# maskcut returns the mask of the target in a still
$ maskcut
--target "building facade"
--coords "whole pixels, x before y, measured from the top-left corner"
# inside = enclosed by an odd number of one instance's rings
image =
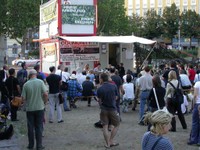
[[[200,0],[125,0],[125,7],[127,11],[126,13],[128,16],[132,16],[132,14],[137,14],[137,15],[142,17],[146,14],[148,10],[152,9],[156,10],[156,11],[158,15],[162,15],[165,7],[170,7],[174,2],[179,9],[181,13],[182,12],[189,10],[195,10],[199,15],[200,13]]]

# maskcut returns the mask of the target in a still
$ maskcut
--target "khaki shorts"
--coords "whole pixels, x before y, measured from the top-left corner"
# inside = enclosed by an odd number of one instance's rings
[[[120,120],[119,113],[117,111],[113,111],[101,110],[100,117],[100,119],[103,125],[112,125],[116,127],[119,126],[120,122]]]

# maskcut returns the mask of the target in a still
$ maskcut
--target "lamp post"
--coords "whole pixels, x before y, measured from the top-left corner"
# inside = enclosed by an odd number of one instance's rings
[[[181,24],[180,19],[178,23],[179,25],[178,30],[179,28],[178,33],[178,50],[181,50],[181,35],[180,31],[181,33],[180,26],[181,28]]]
[[[178,49],[181,50],[181,45],[180,42],[181,44],[180,40],[181,41],[180,37],[181,39],[180,35],[181,37],[180,32],[180,27],[179,25],[178,38]]]

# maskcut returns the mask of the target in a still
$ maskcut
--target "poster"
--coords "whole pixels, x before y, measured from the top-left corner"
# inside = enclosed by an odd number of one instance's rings
[[[85,25],[94,25],[95,21],[95,7],[91,5],[90,6],[88,5],[62,5],[62,23],[64,24]]]
[[[56,51],[57,51],[56,43],[51,43],[47,44],[42,44],[42,57],[43,61],[48,62],[55,62],[57,59]]]

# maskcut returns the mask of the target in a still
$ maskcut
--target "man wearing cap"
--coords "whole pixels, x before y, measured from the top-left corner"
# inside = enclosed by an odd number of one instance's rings
[[[43,123],[44,111],[45,105],[48,99],[47,89],[46,88],[44,82],[36,78],[37,76],[37,71],[33,69],[29,71],[29,80],[24,84],[22,92],[22,96],[24,103],[25,101],[26,109],[27,121],[28,133],[28,137],[29,143],[27,148],[29,149],[33,149],[34,145],[34,137],[37,137],[36,138],[36,149],[39,150],[44,149],[44,148],[42,144],[42,139]],[[35,132],[35,136],[34,135]]]
[[[51,73],[50,74],[46,79],[47,82],[49,86],[49,104],[50,108],[49,115],[49,123],[53,123],[54,118],[54,114],[55,106],[56,104],[57,116],[58,123],[60,123],[64,122],[62,118],[62,113],[61,106],[59,102],[59,94],[60,90],[59,92],[60,86],[62,81],[60,76],[55,74],[56,68],[53,66],[52,65],[49,69]]]
[[[74,98],[82,95],[81,94],[80,92],[82,91],[82,88],[80,84],[78,83],[77,78],[75,74],[73,74],[70,76],[70,80],[68,82],[68,89],[67,93],[70,103],[70,107],[76,108],[76,106],[74,102]]]

